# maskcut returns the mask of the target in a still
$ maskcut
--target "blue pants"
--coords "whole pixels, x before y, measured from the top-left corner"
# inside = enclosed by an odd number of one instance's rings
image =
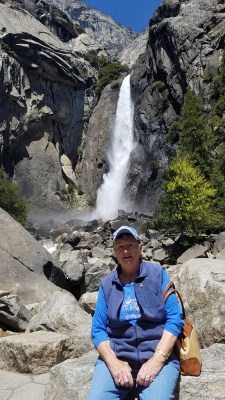
[[[161,370],[152,383],[147,388],[141,385],[137,385],[137,389],[139,396],[141,400],[169,400],[174,398],[173,394],[179,374],[180,370],[180,365],[172,362],[166,362]],[[91,387],[88,395],[87,400],[109,400],[124,399],[130,388],[119,386],[116,385],[112,376],[106,364],[102,359],[98,359],[95,365],[95,369]]]

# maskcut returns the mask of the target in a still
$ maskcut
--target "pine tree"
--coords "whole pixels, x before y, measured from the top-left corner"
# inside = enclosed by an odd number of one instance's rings
[[[171,125],[168,136],[172,139],[176,136],[179,137],[178,146],[178,153],[180,156],[187,157],[197,165],[207,178],[209,177],[212,166],[211,165],[211,154],[215,144],[216,138],[213,132],[207,124],[206,118],[200,99],[196,96],[188,89],[186,94],[182,111],[181,117]]]
[[[28,207],[26,203],[23,198],[18,196],[19,191],[20,191],[19,187],[10,181],[7,176],[4,172],[3,168],[0,168],[0,207],[10,214],[14,219],[21,223],[25,221],[27,217],[28,209]]]

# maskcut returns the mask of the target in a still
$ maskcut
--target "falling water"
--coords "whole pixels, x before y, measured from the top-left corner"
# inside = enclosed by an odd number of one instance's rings
[[[111,146],[108,152],[107,156],[109,164],[109,172],[103,176],[103,182],[97,193],[97,202],[96,209],[94,212],[94,218],[101,218],[105,220],[111,219],[117,217],[119,209],[123,208],[125,201],[123,194],[123,190],[127,171],[130,154],[134,147],[133,136],[133,104],[131,96],[130,83],[130,76],[127,76],[123,81],[121,86],[118,100],[115,120],[112,137]]]

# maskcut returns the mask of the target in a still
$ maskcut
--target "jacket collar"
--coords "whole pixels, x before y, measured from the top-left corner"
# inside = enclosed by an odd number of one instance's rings
[[[144,277],[150,274],[146,266],[146,264],[140,257],[140,273],[137,278],[135,279]],[[121,268],[120,264],[118,264],[117,268],[113,271],[112,282],[116,282],[120,284],[121,286],[121,283],[119,279],[119,275]]]

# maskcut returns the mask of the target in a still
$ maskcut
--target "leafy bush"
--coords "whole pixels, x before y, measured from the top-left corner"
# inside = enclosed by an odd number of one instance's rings
[[[114,80],[118,79],[118,76],[119,78],[121,72],[129,72],[129,68],[125,65],[121,65],[121,63],[117,61],[118,62],[110,63],[105,67],[99,69],[98,76],[99,80],[97,85],[96,87],[96,91],[99,95],[103,89],[110,83]]]
[[[80,24],[76,23],[74,25],[76,29],[78,32],[79,33],[85,33],[85,30]]]
[[[157,223],[161,226],[169,231],[174,230],[184,233],[185,231],[191,234],[198,234],[202,232],[210,226],[217,223],[221,217],[217,213],[214,208],[216,191],[195,166],[194,163],[185,158],[178,157],[167,169],[167,177],[163,185],[163,189],[165,193],[162,197],[160,203],[160,211]]]
[[[83,195],[83,191],[81,183],[79,181],[77,189],[78,191],[78,195]]]
[[[16,60],[18,59],[18,55],[12,50],[8,44],[3,41],[1,43],[1,49],[4,51],[10,56],[16,59]]]
[[[98,56],[94,54],[95,55],[86,54],[84,58],[85,58],[85,60],[89,61],[90,64],[97,69],[105,67],[109,62],[105,57],[98,57]]]
[[[95,194],[89,192],[87,196],[87,203],[88,205],[93,207],[94,206],[96,205],[96,198]]]
[[[160,167],[158,163],[154,160],[150,162],[148,166],[149,170],[153,172],[154,172],[158,171],[159,167]]]
[[[23,198],[18,196],[20,189],[18,186],[10,181],[7,176],[4,172],[3,168],[0,168],[0,207],[6,211],[8,213],[17,221],[21,223],[25,221],[27,217],[28,211],[28,206]]]

